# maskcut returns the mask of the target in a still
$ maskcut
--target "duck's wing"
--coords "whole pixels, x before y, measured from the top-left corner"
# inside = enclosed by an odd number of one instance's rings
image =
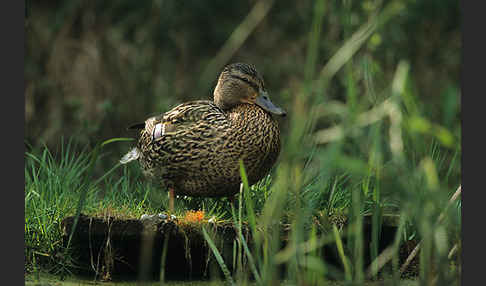
[[[173,124],[188,122],[195,122],[203,118],[206,113],[210,112],[214,112],[223,113],[212,101],[204,100],[198,100],[180,104],[169,111],[165,113],[150,117],[144,122],[139,122],[132,124],[127,127],[127,130],[141,130],[146,128],[148,122],[158,123]]]
[[[136,129],[141,130],[141,136],[138,146],[130,150],[119,162],[125,164],[139,158],[143,149],[153,143],[160,142],[164,139],[171,137],[164,145],[171,144],[182,145],[188,140],[214,136],[218,129],[227,124],[226,114],[211,101],[205,100],[198,100],[181,104],[177,106],[165,113],[148,118],[145,122],[133,124],[126,128],[131,130]],[[180,131],[178,135],[175,134]]]
[[[164,114],[147,119],[144,124],[145,131],[152,134],[152,140],[156,140],[164,136],[175,134],[177,131],[182,130],[198,133],[197,130],[204,131],[205,127],[210,126],[218,126],[226,124],[227,119],[225,113],[211,101],[203,100],[198,100],[184,103],[177,106]]]

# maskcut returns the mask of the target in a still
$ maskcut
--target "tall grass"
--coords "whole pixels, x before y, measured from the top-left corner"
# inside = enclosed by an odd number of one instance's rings
[[[78,201],[79,197],[76,191],[71,191],[81,189],[85,184],[82,174],[88,169],[89,156],[76,156],[71,150],[71,141],[66,145],[62,145],[65,150],[61,150],[62,157],[59,163],[55,161],[50,151],[46,148],[40,154],[26,153],[25,174],[26,185],[25,190],[25,231],[26,253],[26,267],[32,267],[43,264],[53,265],[57,259],[56,255],[62,252],[60,221],[69,213],[73,213],[75,206],[72,202]]]
[[[327,285],[334,277],[360,286],[367,279],[386,278],[396,285],[401,277],[399,249],[401,244],[412,237],[421,241],[419,281],[422,285],[448,285],[460,283],[460,271],[451,266],[455,263],[450,254],[452,248],[461,243],[459,230],[460,202],[454,205],[454,211],[446,210],[449,199],[460,184],[460,168],[458,159],[461,148],[457,129],[452,130],[430,120],[421,108],[413,89],[414,83],[409,64],[405,59],[398,63],[391,81],[383,90],[372,90],[374,74],[369,68],[371,58],[364,56],[353,57],[371,35],[406,8],[397,1],[392,1],[375,14],[345,42],[319,74],[315,74],[321,20],[325,12],[325,1],[315,1],[314,18],[308,42],[308,56],[305,67],[305,78],[299,96],[294,96],[293,110],[289,110],[289,130],[284,139],[282,156],[274,175],[268,198],[256,217],[253,199],[245,180],[244,166],[242,172],[244,201],[238,212],[245,212],[252,234],[250,242],[240,235],[236,239],[244,251],[237,252],[237,262],[246,256],[251,262],[249,270],[258,285],[276,285],[283,281],[292,285]],[[347,216],[348,222],[341,232],[334,224],[331,232],[317,231],[312,219],[322,210],[328,215],[339,210]],[[378,252],[384,213],[394,213],[400,216],[394,243],[382,252]],[[336,76],[346,81],[346,102],[330,102],[325,88]],[[341,260],[342,270],[337,271],[328,261],[322,247],[328,244],[334,244]],[[372,214],[372,237],[370,246],[364,244],[364,214]],[[364,248],[370,248],[372,263],[364,260]],[[325,128],[329,115],[333,116],[334,124]],[[237,274],[243,284],[249,275]],[[282,232],[288,239],[283,249]],[[239,214],[234,225],[241,227]],[[367,80],[368,84],[362,87],[360,80]],[[287,269],[283,274],[279,269],[282,265]],[[371,96],[373,100],[363,97],[363,93]],[[229,283],[234,281],[224,272]],[[289,230],[284,229],[284,223],[290,226]],[[225,268],[224,262],[219,259],[220,265]],[[251,251],[247,251],[247,245],[251,245]]]
[[[100,216],[110,215],[125,217],[137,217],[144,213],[159,211],[166,202],[150,196],[153,189],[150,184],[145,184],[136,179],[140,175],[135,168],[131,172],[125,167],[117,180],[113,173],[120,165],[114,167],[98,178],[92,176],[93,167],[107,154],[102,153],[101,147],[111,141],[100,144],[91,150],[78,147],[71,138],[68,142],[60,141],[60,149],[54,154],[46,147],[39,150],[32,150],[25,153],[25,243],[26,271],[45,270],[49,272],[66,274],[71,267],[75,267],[74,259],[70,255],[68,249],[70,245],[63,245],[61,223],[65,217],[82,213]]]

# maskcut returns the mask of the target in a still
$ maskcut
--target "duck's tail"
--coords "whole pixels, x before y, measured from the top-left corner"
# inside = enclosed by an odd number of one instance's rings
[[[132,124],[126,128],[128,129],[126,130],[137,130],[144,129],[145,127],[145,122],[141,122],[143,123],[138,123]]]
[[[134,147],[126,154],[121,158],[119,162],[122,164],[125,164],[130,162],[134,160],[137,160],[140,156],[140,150],[136,147]]]

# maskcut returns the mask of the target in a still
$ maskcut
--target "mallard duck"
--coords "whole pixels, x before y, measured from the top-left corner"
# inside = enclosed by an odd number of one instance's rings
[[[169,190],[169,207],[173,209],[174,195],[183,195],[197,197],[232,197],[238,192],[241,181],[239,167],[239,159],[243,160],[250,186],[267,175],[276,161],[280,151],[280,133],[278,125],[272,114],[285,116],[286,112],[272,103],[266,90],[263,79],[252,64],[236,63],[226,66],[220,74],[213,95],[215,101],[203,100],[190,101],[179,105],[167,112],[147,119],[144,123],[132,125],[129,129],[141,129],[138,145],[130,150],[120,161],[123,165],[134,160],[138,160],[146,176],[161,183]]]

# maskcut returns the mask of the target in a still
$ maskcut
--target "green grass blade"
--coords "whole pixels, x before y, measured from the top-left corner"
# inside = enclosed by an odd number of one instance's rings
[[[351,269],[349,263],[348,259],[344,252],[344,249],[342,241],[338,230],[335,224],[333,224],[333,230],[335,241],[338,251],[341,260],[345,271],[345,277],[346,281],[351,281],[352,279]]]
[[[106,140],[101,143],[101,147],[103,147],[108,144],[115,142],[122,142],[129,141],[133,141],[136,139],[132,138],[118,137],[117,138],[113,138]]]
[[[250,193],[250,189],[247,176],[244,165],[242,160],[240,158],[239,162],[240,166],[240,175],[242,180],[244,193],[244,198],[246,209],[248,220],[252,233],[256,233],[256,217],[253,204]]]
[[[249,265],[257,283],[261,285],[262,281],[260,274],[258,272],[255,261],[244,238],[240,229],[239,233],[239,237],[246,255],[247,256]]]
[[[225,277],[227,282],[231,285],[236,285],[232,277],[230,272],[227,267],[220,253],[212,240],[203,225],[202,229],[203,235],[205,239],[213,253]]]

